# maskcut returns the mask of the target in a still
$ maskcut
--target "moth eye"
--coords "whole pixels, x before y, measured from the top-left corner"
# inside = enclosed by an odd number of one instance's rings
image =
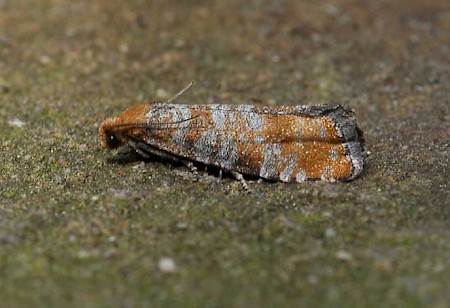
[[[109,132],[108,135],[108,144],[110,148],[116,148],[120,146],[121,144],[120,140],[114,132]]]

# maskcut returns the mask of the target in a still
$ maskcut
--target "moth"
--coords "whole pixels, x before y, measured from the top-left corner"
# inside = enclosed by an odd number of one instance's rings
[[[101,146],[106,149],[114,149],[125,146],[134,151],[144,158],[157,157],[174,162],[183,162],[196,173],[195,163],[216,167],[233,175],[247,187],[242,175],[248,175],[270,180],[286,182],[300,182],[319,179],[329,181],[347,181],[355,179],[363,170],[363,151],[364,141],[363,134],[357,123],[354,111],[349,107],[341,105],[258,106],[254,105],[211,104],[195,105],[175,103],[176,99],[193,84],[192,83],[168,101],[142,104],[131,107],[122,112],[119,116],[107,119],[99,126],[99,138]]]

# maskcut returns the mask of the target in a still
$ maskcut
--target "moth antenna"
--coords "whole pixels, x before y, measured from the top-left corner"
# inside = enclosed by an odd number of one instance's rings
[[[173,102],[185,92],[192,86],[194,82],[192,80],[187,86],[178,93],[164,103],[171,103]]]

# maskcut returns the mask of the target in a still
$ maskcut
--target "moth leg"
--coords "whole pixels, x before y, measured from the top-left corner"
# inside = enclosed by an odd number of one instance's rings
[[[150,159],[152,155],[147,152],[140,149],[141,148],[133,147],[133,150],[140,156],[144,159]]]
[[[193,181],[196,182],[199,180],[197,167],[193,164],[193,162],[185,160],[181,160],[181,161],[192,173],[194,177]]]
[[[244,190],[250,193],[251,193],[251,189],[249,188],[247,183],[243,177],[244,176],[240,173],[235,171],[230,171],[230,173],[234,176],[236,180],[240,181],[241,185],[243,186]]]
[[[122,156],[130,155],[134,150],[128,146],[123,146],[121,147],[117,150],[116,154]]]
[[[148,159],[152,156],[156,156],[169,161],[174,162],[178,162],[181,160],[176,156],[171,154],[157,149],[145,143],[141,142],[138,142],[131,145],[134,150],[140,155],[144,158]]]
[[[156,156],[171,162],[176,162],[174,163],[180,162],[190,169],[194,176],[194,181],[198,181],[198,172],[196,166],[190,161],[185,160],[178,157],[169,153],[162,151],[147,144],[142,142],[137,143],[133,144],[133,149],[140,155],[144,158],[148,159],[152,156]]]
[[[136,151],[131,147],[127,145],[120,147],[116,150],[115,154],[115,158],[121,158],[123,159],[132,156],[136,154]]]

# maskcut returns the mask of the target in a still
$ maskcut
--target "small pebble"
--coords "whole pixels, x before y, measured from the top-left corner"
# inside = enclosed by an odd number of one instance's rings
[[[22,128],[25,124],[25,122],[20,120],[21,119],[14,118],[16,119],[9,120],[8,123],[9,126]]]
[[[333,228],[329,227],[327,229],[326,227],[325,233],[325,237],[328,238],[332,238],[336,236],[336,232]]]
[[[336,253],[336,258],[343,261],[350,261],[354,258],[353,257],[349,252],[342,250],[341,250]]]
[[[315,275],[309,275],[307,279],[308,279],[308,282],[312,285],[317,285],[319,281],[318,277]]]
[[[188,227],[188,223],[186,222],[184,222],[180,221],[182,222],[177,222],[176,226],[178,230],[179,229],[187,229]]]
[[[158,265],[159,270],[164,273],[174,273],[178,270],[177,269],[176,265],[173,259],[168,257],[164,257],[159,260]]]
[[[162,88],[158,88],[156,91],[156,97],[159,99],[168,99],[170,98],[170,94],[164,89]]]
[[[126,53],[129,51],[129,46],[127,44],[123,43],[121,43],[118,47],[118,48],[120,52],[125,54]]]
[[[49,56],[45,55],[43,57],[42,55],[39,59],[39,61],[42,63],[40,64],[46,65],[50,64],[52,61],[52,60]]]

